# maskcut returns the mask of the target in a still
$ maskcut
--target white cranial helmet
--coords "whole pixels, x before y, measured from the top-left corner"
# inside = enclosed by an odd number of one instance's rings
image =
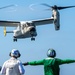
[[[21,54],[20,54],[19,50],[15,49],[13,49],[10,54],[11,57],[16,57],[16,58],[20,57]]]

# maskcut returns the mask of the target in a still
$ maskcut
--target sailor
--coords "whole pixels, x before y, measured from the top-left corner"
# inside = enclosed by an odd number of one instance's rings
[[[21,55],[19,51],[20,50],[14,49],[9,53],[9,55],[11,58],[9,60],[5,61],[2,67],[1,72],[2,75],[23,75],[25,73],[25,69],[24,69],[21,61],[17,59],[21,56]]]
[[[58,58],[54,58],[56,57],[56,51],[53,49],[48,49],[47,54],[48,58],[46,58],[42,60],[37,61],[27,62],[23,63],[24,67],[26,65],[34,65],[32,66],[40,65],[44,65],[44,72],[45,74],[43,75],[59,75],[60,71],[60,70],[59,66],[63,64],[65,64],[74,63],[75,61],[75,60],[69,59],[63,60]]]

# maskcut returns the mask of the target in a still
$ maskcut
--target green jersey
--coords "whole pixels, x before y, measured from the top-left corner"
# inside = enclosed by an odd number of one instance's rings
[[[28,61],[28,65],[44,65],[44,74],[47,75],[59,75],[59,71],[60,71],[59,65],[71,63],[75,62],[75,60],[69,60],[71,59],[63,60],[56,58],[47,58],[45,59],[37,61],[29,62]]]

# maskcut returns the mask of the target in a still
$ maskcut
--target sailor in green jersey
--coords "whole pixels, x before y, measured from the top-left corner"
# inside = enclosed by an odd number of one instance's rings
[[[26,65],[34,65],[32,66],[39,65],[44,65],[44,75],[59,75],[60,71],[60,70],[59,66],[63,64],[65,64],[74,63],[75,61],[75,60],[68,59],[64,60],[56,58],[54,57],[56,57],[56,53],[54,49],[49,49],[47,53],[48,58],[41,60],[37,61],[27,62],[23,63],[24,67]]]

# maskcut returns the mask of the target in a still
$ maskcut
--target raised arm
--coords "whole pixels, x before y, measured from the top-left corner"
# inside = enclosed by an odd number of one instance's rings
[[[64,64],[75,63],[75,60],[69,59],[64,60],[58,59],[55,60],[58,61],[59,66],[60,65]]]
[[[44,64],[44,60],[39,60],[41,61],[37,61],[27,62],[23,63],[24,66],[29,65],[43,65]]]

